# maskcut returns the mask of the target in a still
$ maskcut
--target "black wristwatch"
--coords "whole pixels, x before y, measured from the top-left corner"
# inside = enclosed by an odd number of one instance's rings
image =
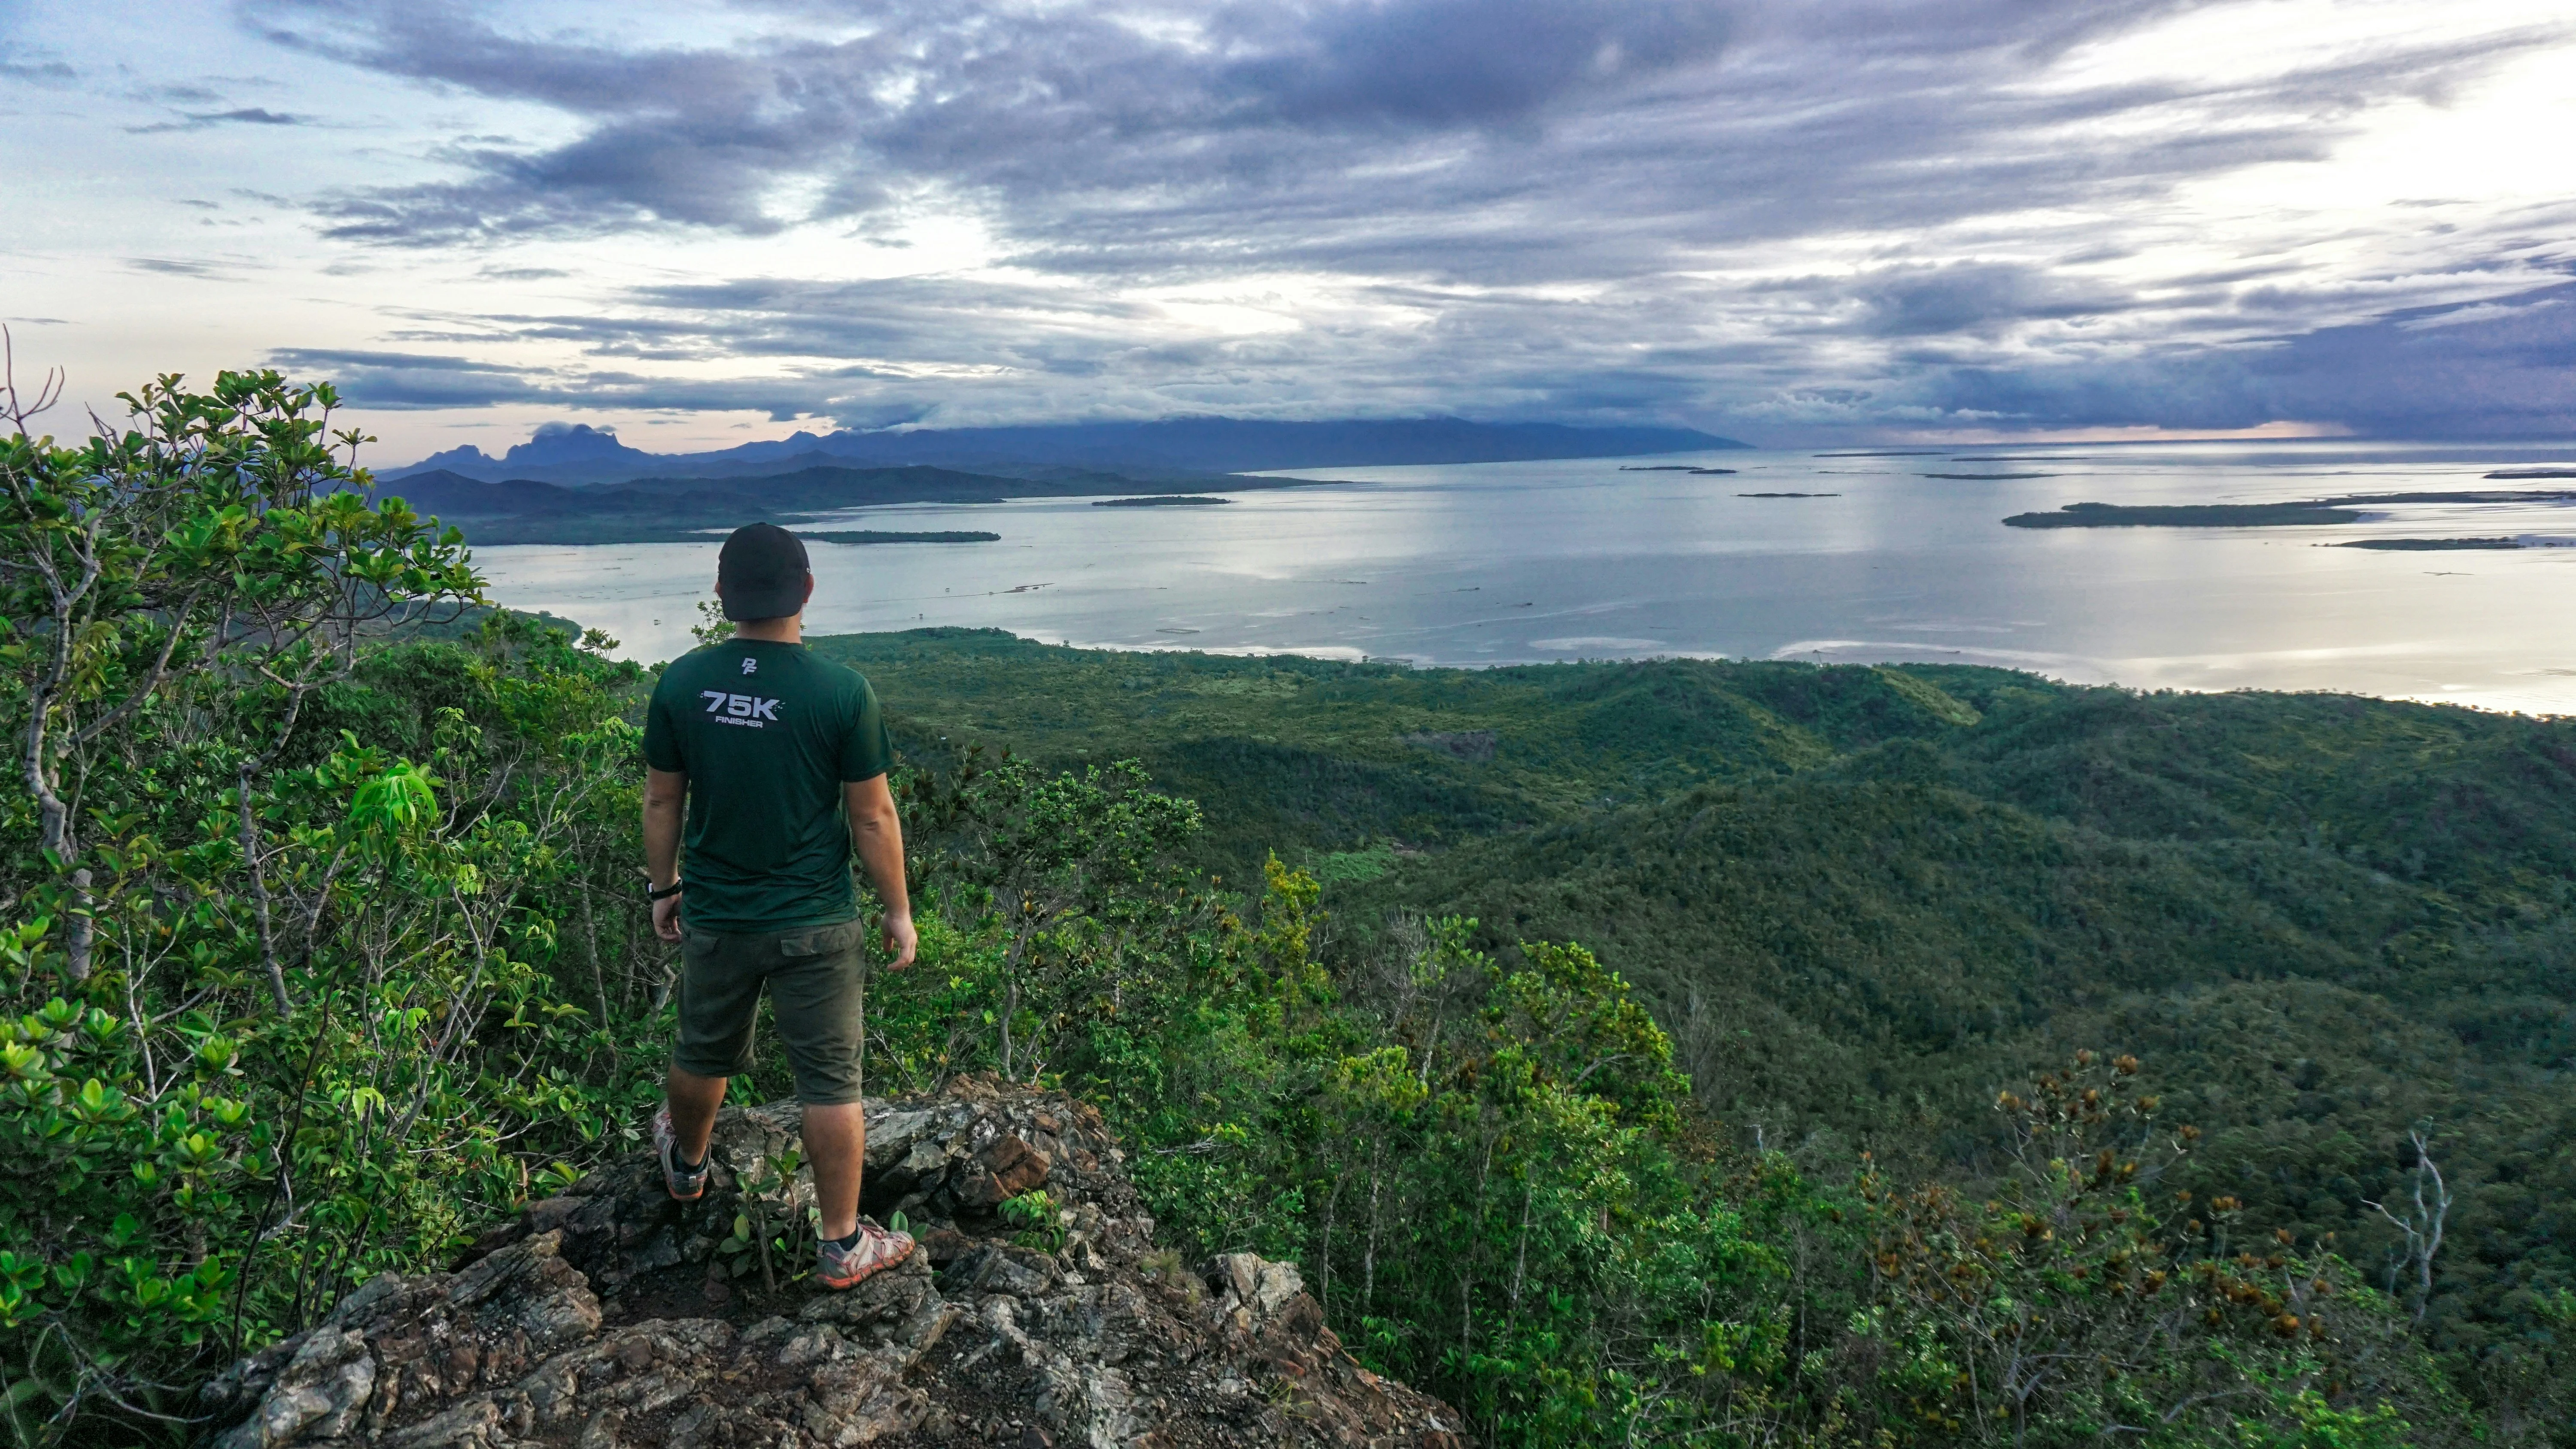
[[[685,888],[685,881],[676,880],[668,888],[648,888],[647,897],[649,902],[657,902],[681,894]]]

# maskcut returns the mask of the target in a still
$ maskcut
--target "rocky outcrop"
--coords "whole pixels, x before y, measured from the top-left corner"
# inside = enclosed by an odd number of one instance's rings
[[[1293,1265],[1233,1253],[1192,1271],[1164,1250],[1095,1111],[1075,1100],[965,1079],[940,1096],[869,1103],[865,1208],[882,1219],[901,1211],[923,1244],[908,1262],[842,1294],[810,1287],[811,1239],[765,1253],[762,1243],[804,1223],[811,1177],[797,1170],[794,1106],[722,1113],[708,1197],[685,1207],[669,1200],[648,1152],[596,1172],[485,1237],[449,1273],[381,1276],[352,1293],[319,1325],[238,1363],[202,1391],[217,1449],[501,1449],[536,1443],[573,1449],[1004,1445],[1163,1449],[1255,1444],[1465,1449],[1456,1411],[1364,1369],[1345,1353]],[[1049,1206],[1041,1222],[1026,1209],[1040,1192]]]

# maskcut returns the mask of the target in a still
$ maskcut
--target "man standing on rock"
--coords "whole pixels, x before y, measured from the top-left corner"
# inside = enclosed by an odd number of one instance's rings
[[[893,970],[909,966],[918,944],[909,909],[899,817],[887,781],[893,747],[871,686],[851,669],[815,658],[801,643],[801,617],[814,585],[804,545],[782,528],[761,522],[735,530],[721,549],[716,590],[738,633],[670,664],[652,695],[643,744],[648,768],[642,828],[656,933],[683,946],[678,1037],[653,1135],[671,1196],[686,1203],[704,1194],[710,1134],[730,1077],[751,1068],[754,1016],[765,984],[802,1106],[804,1154],[812,1167],[821,1220],[818,1281],[845,1289],[909,1256],[914,1240],[857,1216],[865,1145],[860,1073],[865,939],[849,862],[853,841],[885,908],[881,936]]]

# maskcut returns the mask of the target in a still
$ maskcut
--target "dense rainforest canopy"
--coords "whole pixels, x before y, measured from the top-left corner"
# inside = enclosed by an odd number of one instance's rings
[[[895,719],[925,954],[919,970],[871,983],[870,1080],[889,1091],[982,1069],[1067,1085],[1110,1115],[1175,1249],[1293,1257],[1364,1359],[1459,1404],[1497,1444],[2568,1443],[2569,1297],[2554,1216],[2567,1193],[2569,726],[2325,696],[2145,697],[1981,670],[1657,663],[1455,673],[1307,661],[1092,654],[938,630],[817,642],[871,675]],[[186,1442],[198,1383],[240,1350],[297,1330],[374,1272],[442,1263],[481,1227],[635,1141],[657,1095],[673,959],[642,925],[635,714],[654,674],[567,630],[489,609],[464,545],[355,472],[329,389],[228,373],[203,394],[165,378],[111,435],[66,447],[20,418],[0,457],[0,717],[20,766],[0,813],[0,1146],[31,1191],[0,1197],[0,1409],[17,1443]],[[751,1098],[785,1089],[774,1062],[739,1086]]]
[[[1581,940],[1634,986],[1670,1032],[1699,1104],[1735,1139],[1787,1145],[1818,1164],[1861,1149],[1926,1173],[1988,1171],[2002,1135],[1990,1107],[1999,1086],[2087,1045],[2108,1044],[2147,1060],[2167,1103],[2208,1133],[2181,1174],[2194,1189],[2237,1194],[2260,1224],[2324,1240],[2386,1287],[2406,1274],[2405,1234],[2373,1207],[2411,1192],[2419,1128],[2458,1196],[2425,1316],[2433,1342],[2496,1370],[2556,1353],[2576,1167],[2576,723],[2326,694],[2142,694],[1973,667],[1654,661],[1456,671],[1322,661],[1072,651],[984,632],[932,631],[828,641],[906,710],[904,747],[926,757],[959,740],[1001,740],[1053,764],[1129,753],[1208,812],[1198,856],[1210,870],[1241,871],[1273,848],[1324,880],[1337,965],[1370,961],[1427,916],[1470,915],[1483,950],[1527,940]]]

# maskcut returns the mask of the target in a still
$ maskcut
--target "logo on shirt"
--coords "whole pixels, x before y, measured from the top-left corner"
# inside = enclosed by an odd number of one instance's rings
[[[718,723],[765,729],[765,722],[778,722],[777,708],[781,702],[776,699],[719,691],[700,691],[700,697],[707,701],[704,713],[715,717]]]
[[[758,661],[756,656],[745,656],[741,661],[741,672],[746,675],[756,673]]]

